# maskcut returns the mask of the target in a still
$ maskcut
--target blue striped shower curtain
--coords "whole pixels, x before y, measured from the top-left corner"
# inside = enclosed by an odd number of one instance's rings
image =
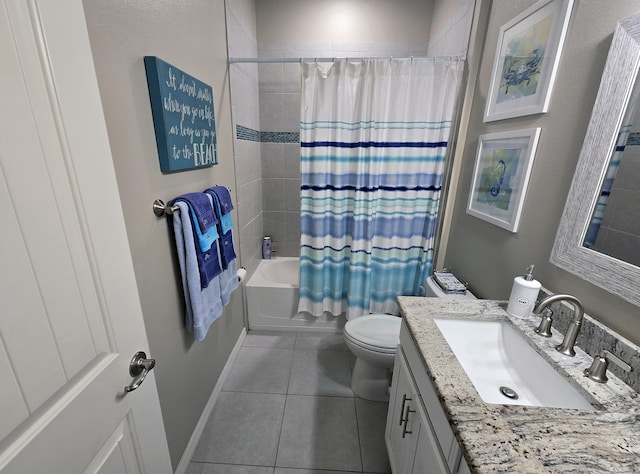
[[[354,63],[339,59],[332,63],[302,63],[301,176],[301,257],[299,310],[316,316],[345,314],[349,318],[370,313],[397,314],[397,295],[418,295],[432,266],[433,246],[446,154],[463,66],[462,60],[411,60],[372,59]]]

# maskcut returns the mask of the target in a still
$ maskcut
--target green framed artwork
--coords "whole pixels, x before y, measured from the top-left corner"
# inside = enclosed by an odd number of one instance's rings
[[[490,88],[487,99],[484,122],[488,122],[515,117],[547,112],[549,106],[552,89],[558,67],[574,0],[541,0],[509,22],[501,27],[499,35]]]
[[[512,232],[517,232],[527,187],[540,134],[541,128],[533,128],[521,130],[480,135],[473,177],[467,209],[467,213]]]

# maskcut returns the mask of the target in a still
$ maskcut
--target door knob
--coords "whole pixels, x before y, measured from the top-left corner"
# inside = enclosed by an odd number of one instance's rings
[[[129,385],[124,388],[125,392],[128,393],[137,389],[142,383],[147,375],[155,366],[155,359],[146,359],[146,352],[140,351],[135,354],[131,360],[129,368],[129,374],[133,377],[135,377],[134,381]]]

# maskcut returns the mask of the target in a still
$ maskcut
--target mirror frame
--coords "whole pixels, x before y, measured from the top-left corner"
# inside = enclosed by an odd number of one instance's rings
[[[588,249],[583,246],[585,236],[618,135],[625,111],[636,81],[640,64],[640,12],[623,20],[617,25],[607,59],[592,114],[556,237],[550,260],[553,264],[635,304],[640,306],[640,267]]]

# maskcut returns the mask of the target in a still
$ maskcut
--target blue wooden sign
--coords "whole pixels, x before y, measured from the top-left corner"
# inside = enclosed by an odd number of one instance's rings
[[[217,164],[216,136],[212,87],[158,58],[153,56],[145,56],[144,59],[161,171],[165,173],[207,167]]]

